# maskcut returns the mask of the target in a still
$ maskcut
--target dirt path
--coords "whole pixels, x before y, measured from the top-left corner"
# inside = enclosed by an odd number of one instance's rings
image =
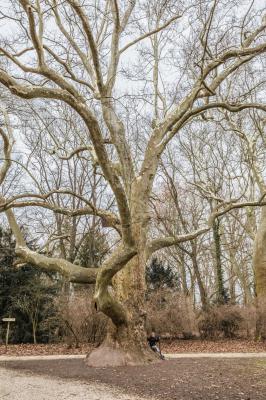
[[[191,359],[198,358],[223,358],[221,359],[228,358],[257,358],[262,359],[266,358],[266,352],[259,352],[255,353],[180,353],[164,354],[167,360],[174,359],[180,359],[187,358]],[[21,361],[52,360],[56,360],[79,359],[85,359],[86,355],[77,355],[36,355],[18,356],[4,355],[0,356],[0,362],[9,361]]]
[[[93,383],[82,383],[78,381],[69,381],[40,376],[35,376],[29,373],[22,373],[17,371],[0,368],[0,400],[53,400],[57,399],[64,400],[135,400],[142,400],[138,397],[122,394],[121,394],[118,389],[111,388],[105,385],[101,385]]]
[[[21,360],[1,362],[0,366],[11,370],[15,373],[23,371],[45,377],[46,383],[41,382],[42,388],[51,383],[49,377],[58,378],[59,386],[52,380],[53,391],[59,389],[58,396],[51,397],[28,397],[9,397],[8,400],[41,400],[60,399],[96,400],[98,395],[98,400],[130,399],[140,395],[140,399],[177,400],[266,400],[266,358],[223,358],[219,357],[213,358],[182,358],[159,362],[151,365],[110,368],[91,368],[86,366],[83,359],[77,358],[73,359],[41,360]],[[31,382],[40,382],[29,378],[28,394],[31,394]],[[95,385],[105,386],[105,393],[101,388],[100,393]],[[82,393],[86,393],[87,397],[82,397]],[[0,396],[0,400],[7,398]],[[76,392],[78,397],[73,397]],[[119,395],[113,394],[117,391]]]
[[[266,358],[266,352],[260,352],[262,353],[256,352],[258,353],[180,353],[166,354],[166,358],[169,359],[174,359],[191,358],[189,359],[196,358],[215,358],[219,359],[232,358],[246,358],[248,359],[253,358],[257,358],[261,359]]]

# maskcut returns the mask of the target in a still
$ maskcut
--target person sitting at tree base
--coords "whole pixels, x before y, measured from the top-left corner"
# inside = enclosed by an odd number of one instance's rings
[[[156,335],[154,331],[152,331],[150,336],[147,337],[147,340],[151,349],[159,355],[162,360],[165,360],[165,358],[163,354],[161,352],[160,348],[160,337],[157,335]],[[157,346],[157,342],[159,345],[159,346]]]

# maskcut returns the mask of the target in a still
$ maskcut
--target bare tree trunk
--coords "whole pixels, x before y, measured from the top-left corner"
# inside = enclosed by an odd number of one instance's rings
[[[131,218],[132,236],[134,256],[127,259],[129,250],[125,250],[125,258],[127,261],[122,268],[115,267],[111,271],[117,270],[117,273],[108,275],[108,269],[102,268],[101,272],[97,277],[95,292],[96,303],[99,303],[103,312],[110,317],[112,321],[109,325],[107,336],[102,345],[87,356],[87,364],[92,366],[121,365],[130,365],[148,363],[157,360],[154,352],[149,348],[147,343],[145,301],[146,284],[145,273],[147,258],[147,232],[149,220],[148,205],[148,198],[147,194],[151,188],[153,175],[149,175],[147,179],[137,180],[132,184],[131,201]],[[117,259],[115,259],[116,265],[124,263],[120,260],[124,252],[118,252]],[[113,283],[113,291],[115,295],[115,301],[110,295],[111,288],[109,284]],[[156,168],[156,164],[152,158],[153,167]],[[111,279],[105,279],[106,273]]]
[[[231,268],[232,274],[232,275],[230,279],[229,280],[229,285],[230,301],[233,304],[237,303],[236,302],[236,295],[235,280],[235,276],[233,276],[233,272]],[[243,296],[245,300],[244,300],[246,305],[246,293],[244,289],[244,296]]]
[[[189,290],[187,282],[187,275],[185,265],[185,259],[184,254],[185,253],[181,252],[181,257],[180,255],[181,261],[181,279],[183,292],[185,296],[188,296],[189,294]]]
[[[37,344],[36,333],[36,324],[33,320],[32,326],[33,340],[34,344]]]
[[[214,221],[213,226],[213,233],[215,249],[215,255],[216,273],[217,295],[217,303],[220,304],[226,304],[227,302],[227,298],[226,291],[224,286],[223,273],[221,257],[221,244],[219,228],[219,219],[218,219]]]
[[[68,260],[69,261],[73,263],[75,259],[76,254],[75,253],[76,238],[77,232],[77,218],[73,216],[70,231],[70,241],[69,254],[67,258]]]
[[[107,335],[102,345],[87,356],[87,364],[91,366],[102,367],[100,366],[132,365],[147,363],[157,360],[154,353],[148,347],[146,338],[147,336],[145,322],[146,322],[145,301],[145,293],[146,289],[145,274],[146,257],[145,252],[145,237],[140,235],[136,238],[138,245],[139,253],[131,260],[127,264],[113,279],[113,290],[116,298],[123,306],[127,312],[127,319],[121,323],[118,320],[116,324],[109,322]]]
[[[257,325],[256,334],[257,338],[262,339],[266,339],[266,275],[266,207],[264,206],[261,211],[261,217],[256,236],[254,246],[254,254],[253,261],[255,277],[255,286],[257,299],[258,311]]]
[[[202,309],[205,310],[208,308],[208,302],[207,295],[201,276],[198,265],[196,252],[195,250],[195,246],[192,245],[192,253],[191,255],[192,259],[193,267],[195,274],[198,286],[199,287],[200,297],[202,305]]]

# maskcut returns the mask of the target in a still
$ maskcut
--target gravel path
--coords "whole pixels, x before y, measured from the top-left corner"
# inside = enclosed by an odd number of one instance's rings
[[[120,393],[117,389],[111,388],[106,385],[90,384],[83,383],[76,381],[68,381],[39,376],[35,376],[28,373],[27,374],[11,370],[0,368],[0,400],[58,400],[56,399],[65,400],[141,400],[140,397],[131,396]]]
[[[209,353],[204,353],[164,353],[166,359],[177,359],[190,358],[188,359],[196,358],[194,359],[201,358],[257,358],[261,359],[266,358],[266,352],[246,353],[234,353],[230,352],[224,353],[226,352],[220,353]],[[18,361],[51,360],[55,360],[76,359],[85,359],[86,355],[40,355],[22,356],[2,355],[0,358],[0,362],[9,361]]]
[[[201,358],[219,358],[217,359],[223,358],[221,359],[228,358],[246,358],[248,359],[253,358],[257,358],[261,359],[266,358],[266,352],[258,352],[254,353],[175,353],[169,354],[169,353],[165,355],[167,359],[177,359],[190,358],[188,359],[196,358],[194,359]]]

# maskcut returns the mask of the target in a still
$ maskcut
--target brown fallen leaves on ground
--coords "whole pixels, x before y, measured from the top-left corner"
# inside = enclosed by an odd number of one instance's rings
[[[103,384],[123,392],[129,396],[133,394],[145,399],[172,400],[265,400],[266,386],[265,374],[266,370],[266,364],[265,359],[188,359],[183,359],[164,361],[149,365],[145,365],[110,368],[97,368],[87,367],[83,360],[79,359],[56,360],[6,361],[1,364],[6,368],[21,372],[26,371],[36,375],[43,375],[66,380],[83,382],[92,386],[91,383]],[[104,396],[100,399],[109,398]]]
[[[208,340],[201,340],[198,339],[194,340],[174,340],[176,341],[166,340],[162,341],[161,346],[163,352],[168,353],[209,353],[230,352],[234,352],[238,353],[243,352],[247,353],[251,352],[266,352],[266,341],[260,341],[237,339],[230,339]]]
[[[9,344],[6,350],[5,345],[1,344],[0,347],[0,355],[24,356],[37,355],[60,355],[83,354],[87,354],[94,346],[90,344],[83,344],[78,348],[74,347],[70,347],[66,344],[35,344],[37,345],[31,344]]]
[[[177,340],[161,340],[161,348],[163,353],[186,353],[223,352],[266,352],[266,341],[262,342],[259,342],[251,340],[239,340],[241,339],[227,340],[223,339],[217,340]],[[83,344],[78,348],[73,347],[69,348],[68,344],[58,344],[22,344],[14,345],[10,344],[6,350],[5,345],[0,345],[0,355],[15,355],[19,356],[28,355],[51,355],[86,354],[91,351],[94,346],[90,344]]]

